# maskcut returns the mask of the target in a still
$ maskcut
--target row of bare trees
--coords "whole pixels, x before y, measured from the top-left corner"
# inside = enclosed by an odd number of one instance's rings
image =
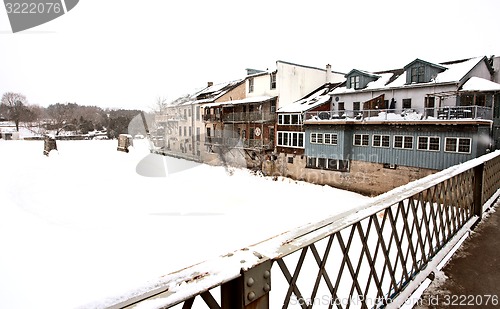
[[[138,110],[114,109],[105,109],[95,106],[84,106],[73,103],[60,103],[52,104],[47,107],[43,107],[35,104],[28,104],[27,98],[23,94],[11,92],[3,93],[0,105],[0,118],[14,122],[18,132],[21,124],[31,128],[37,128],[39,132],[47,131],[55,132],[56,135],[63,131],[71,131],[80,134],[85,134],[95,130],[106,131],[109,138],[115,138],[121,133],[126,133],[128,125],[134,116],[135,117],[142,111]]]

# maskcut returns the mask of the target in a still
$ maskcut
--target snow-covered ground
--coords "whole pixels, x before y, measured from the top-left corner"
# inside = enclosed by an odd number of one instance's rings
[[[368,199],[355,193],[281,178],[277,181],[253,174],[247,170],[233,170],[230,174],[226,168],[194,164],[188,169],[179,168],[187,165],[185,161],[162,157],[151,157],[145,140],[135,140],[130,153],[116,152],[117,141],[58,141],[58,152],[53,151],[49,157],[43,156],[43,141],[0,141],[0,308],[70,308],[82,306],[129,290],[161,276],[194,264],[247,246],[302,225],[358,206]],[[162,162],[178,172],[162,177],[142,177],[135,169],[146,170],[138,162],[149,156],[147,163],[157,165]]]

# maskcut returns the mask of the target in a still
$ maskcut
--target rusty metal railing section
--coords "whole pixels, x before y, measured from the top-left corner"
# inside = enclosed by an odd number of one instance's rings
[[[473,224],[481,218],[484,204],[498,197],[500,185],[500,152],[497,151],[421,179],[374,198],[367,204],[339,215],[306,225],[249,247],[191,267],[169,275],[155,283],[128,294],[107,301],[104,307],[119,308],[145,305],[149,308],[305,308],[397,308],[421,283]]]

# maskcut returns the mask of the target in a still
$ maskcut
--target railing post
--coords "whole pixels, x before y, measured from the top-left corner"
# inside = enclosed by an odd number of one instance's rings
[[[271,268],[272,264],[271,260],[267,260],[247,270],[241,269],[241,276],[229,282],[222,284],[221,289],[221,309],[269,309],[269,292],[271,289]]]
[[[473,204],[473,214],[477,216],[478,216],[479,220],[477,221],[481,220],[482,215],[483,211],[483,204],[482,206],[483,198],[483,181],[484,167],[484,163],[474,167],[474,173]]]

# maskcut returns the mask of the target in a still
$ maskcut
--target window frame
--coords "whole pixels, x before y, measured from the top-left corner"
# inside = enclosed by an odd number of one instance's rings
[[[350,87],[356,90],[359,89],[360,89],[360,76],[358,75],[353,75],[355,76],[350,76]]]
[[[426,151],[439,152],[441,148],[441,138],[438,136],[418,136],[417,139],[417,150]],[[437,149],[431,149],[431,144],[431,139],[437,139]],[[426,148],[422,148],[420,147],[422,143],[420,139],[424,139],[425,138],[428,140],[425,142]]]
[[[414,147],[414,136],[408,135],[394,135],[393,138],[393,148],[407,150],[412,150]],[[412,148],[406,147],[406,143],[407,145],[406,139],[411,139]],[[399,144],[395,141],[398,137],[402,137],[401,143],[401,147],[397,146]]]
[[[277,146],[282,147],[297,148],[301,148],[301,149],[305,148],[304,142],[305,132],[293,131],[278,131],[277,134]],[[296,145],[294,145],[294,141],[296,141]]]
[[[249,78],[248,81],[249,82],[248,85],[249,89],[248,87],[248,92],[251,93],[254,91],[254,78],[252,77],[253,78]]]
[[[444,152],[451,153],[467,154],[471,154],[472,148],[472,138],[464,137],[445,137],[444,150]],[[467,144],[468,150],[468,152],[460,151],[460,146],[461,148],[460,141],[462,140],[468,140],[468,146]],[[448,146],[448,140],[455,140],[456,142],[455,146],[455,150],[447,150]]]
[[[372,147],[381,148],[390,148],[390,135],[384,134],[373,134],[372,139]],[[380,138],[377,146],[376,143],[376,137],[378,137]],[[385,144],[387,145],[384,145]]]
[[[369,138],[370,135],[368,134],[354,134],[353,139],[353,144],[354,146],[367,147],[370,145]],[[360,136],[360,144],[357,144],[356,141],[356,137],[359,136]],[[365,142],[365,136],[367,140]]]
[[[270,89],[272,90],[276,89],[277,84],[276,81],[276,72],[272,72],[270,75]]]

